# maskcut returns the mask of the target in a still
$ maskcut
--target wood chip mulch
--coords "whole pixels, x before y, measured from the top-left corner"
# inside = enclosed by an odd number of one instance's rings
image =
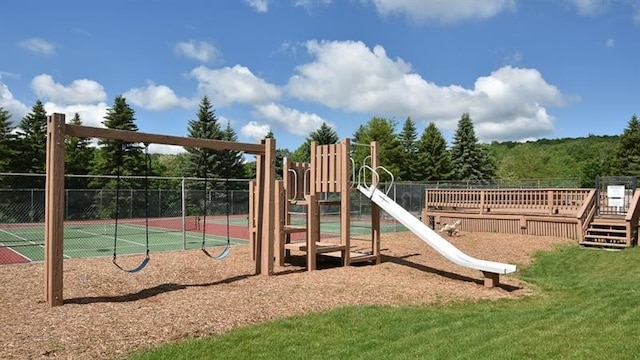
[[[254,276],[249,246],[234,247],[227,259],[220,261],[212,260],[196,250],[152,254],[151,262],[142,272],[132,275],[118,270],[108,258],[64,260],[64,306],[51,308],[44,301],[44,263],[0,265],[0,359],[119,359],[134,351],[184,339],[225,332],[231,329],[285,317],[350,305],[384,305],[391,306],[420,305],[444,301],[511,298],[530,295],[534,290],[513,276],[501,276],[501,288],[484,288],[481,272],[453,265],[409,232],[382,235],[383,261],[380,265],[333,267],[309,273],[296,266],[277,268],[275,276]],[[569,239],[503,234],[464,232],[448,239],[467,254],[482,259],[513,263],[521,267],[529,263],[535,250],[551,249],[557,244],[576,243]],[[134,264],[140,257],[123,258]]]

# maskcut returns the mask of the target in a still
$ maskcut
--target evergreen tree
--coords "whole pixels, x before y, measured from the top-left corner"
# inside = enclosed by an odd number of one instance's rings
[[[395,131],[396,124],[394,120],[384,118],[374,117],[365,126],[360,126],[354,134],[354,138],[357,143],[364,144],[369,144],[374,141],[378,141],[378,151],[379,165],[385,168],[397,178],[400,172],[401,162],[403,152],[402,145]],[[357,167],[359,167],[365,164],[371,166],[371,161],[366,159],[371,154],[369,148],[358,146],[354,148],[353,157]],[[391,180],[389,175],[383,171],[378,173],[382,182]]]
[[[449,152],[446,147],[446,141],[440,131],[432,121],[427,127],[423,133],[417,145],[418,151],[418,162],[420,166],[420,170],[417,175],[417,180],[449,180],[452,175],[452,166]]]
[[[20,157],[17,140],[12,132],[14,128],[10,119],[12,115],[2,107],[0,107],[0,172],[18,172],[15,165]],[[22,179],[16,176],[0,176],[0,188],[10,188],[18,186],[22,180]]]
[[[17,131],[19,141],[18,148],[20,151],[20,160],[16,165],[16,172],[37,173],[44,173],[46,160],[46,146],[47,118],[43,103],[38,99],[30,111],[20,122]],[[44,179],[41,183],[44,184]]]
[[[0,172],[9,172],[13,171],[12,167],[12,163],[16,158],[18,153],[15,149],[15,137],[12,133],[13,129],[10,119],[12,115],[0,105]]]
[[[335,144],[339,142],[339,138],[335,130],[327,124],[324,121],[321,126],[316,130],[310,133],[309,137],[306,138],[304,143],[297,149],[296,149],[292,155],[292,161],[299,162],[310,162],[310,147],[312,141],[316,141],[318,145],[326,145]]]
[[[144,204],[144,189],[146,184],[139,178],[130,178],[130,176],[141,177],[147,175],[153,175],[152,169],[147,166],[147,160],[139,143],[130,143],[112,140],[102,139],[98,141],[98,147],[95,151],[91,167],[90,174],[97,175],[90,182],[90,187],[111,190],[116,189],[116,179],[100,177],[104,175],[113,176],[119,174],[121,177],[119,186],[120,190],[119,208],[118,217],[144,217],[146,210]],[[113,106],[108,109],[103,124],[106,128],[132,131],[139,131],[135,121],[135,112],[127,103],[124,96],[120,95],[115,98]],[[105,191],[101,201],[100,216],[107,217],[113,217],[115,208],[115,191]],[[132,191],[121,191],[128,188]]]
[[[90,179],[87,177],[67,177],[65,180],[65,187],[67,191],[66,210],[65,219],[76,219],[91,218],[94,214],[89,210],[94,200],[93,198],[94,192],[88,190]],[[93,148],[90,148],[90,139],[67,136],[65,139],[65,173],[76,175],[87,175],[91,162],[93,158]],[[73,125],[82,125],[82,121],[77,113],[69,123]]]
[[[65,139],[65,173],[69,174],[80,175],[88,174],[91,162],[93,158],[93,150],[90,146],[90,140],[86,138],[80,138],[68,136]],[[82,189],[86,188],[87,184],[86,178],[71,178],[66,184],[67,189]],[[82,125],[82,120],[77,112],[69,123],[73,125]]]
[[[227,179],[244,179],[246,175],[244,165],[244,152],[229,150],[221,152],[221,175]],[[227,125],[222,134],[222,140],[233,142],[238,142],[237,134],[231,126],[230,122],[227,122]],[[233,189],[237,189],[242,188],[243,190],[245,186],[244,182],[240,184],[236,182],[228,185]]]
[[[416,176],[419,168],[418,160],[417,141],[417,132],[414,121],[409,116],[405,121],[403,125],[402,131],[399,135],[399,140],[402,146],[403,154],[403,158],[400,162],[404,165],[400,167],[399,180],[410,181],[419,180]]]
[[[190,120],[188,126],[188,137],[215,140],[222,140],[223,134],[217,117],[215,114],[215,110],[208,97],[204,96],[201,101],[197,114],[197,120]],[[187,166],[187,175],[202,178],[206,177],[211,178],[219,177],[215,174],[221,174],[221,170],[220,152],[211,149],[189,148],[184,148],[187,152],[188,165]]]
[[[468,113],[464,113],[458,123],[457,129],[455,133],[451,150],[451,155],[453,164],[454,178],[458,180],[489,180],[493,178],[495,173],[495,166],[486,148],[480,144],[475,134],[472,121]]]
[[[635,113],[629,121],[626,127],[620,137],[618,146],[615,152],[615,167],[614,172],[619,175],[630,176],[636,176],[640,175],[640,121]]]

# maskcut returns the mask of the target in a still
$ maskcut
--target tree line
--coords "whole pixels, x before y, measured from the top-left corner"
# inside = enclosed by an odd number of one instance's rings
[[[401,125],[394,119],[374,117],[365,124],[360,125],[352,136],[352,142],[366,144],[376,140],[379,144],[379,162],[392,173],[396,181],[420,182],[440,180],[487,182],[497,180],[510,180],[544,178],[578,178],[583,186],[592,186],[596,176],[640,174],[640,120],[634,114],[621,135],[605,136],[590,135],[585,138],[508,142],[481,143],[476,135],[470,113],[464,113],[460,117],[450,145],[433,121],[419,134],[415,123],[409,116]],[[195,148],[185,148],[185,152],[177,155],[147,154],[146,144],[125,143],[109,140],[99,140],[97,146],[93,146],[90,139],[67,137],[65,141],[66,173],[92,177],[69,179],[66,188],[111,188],[115,186],[113,179],[102,175],[189,177],[216,179],[246,179],[255,177],[255,162],[246,162],[242,151],[217,151]],[[9,112],[0,106],[0,173],[45,173],[46,115],[43,103],[38,99],[30,111],[14,126]],[[210,98],[203,96],[194,119],[188,121],[187,136],[218,140],[237,141],[237,135],[230,123],[221,124]],[[335,131],[324,122],[317,130],[313,131],[296,150],[277,148],[276,171],[281,177],[283,157],[303,162],[310,161],[310,143],[329,144],[337,143],[340,139]],[[102,124],[107,128],[137,131],[135,112],[121,94],[107,111]],[[354,146],[351,154],[357,166],[365,161],[369,151],[366,147]],[[0,188],[15,188],[25,184],[12,182],[11,177],[1,177]],[[128,187],[141,187],[141,180],[127,179],[121,185]],[[69,123],[81,126],[82,120],[76,113]],[[244,188],[246,184],[232,183],[231,187]]]

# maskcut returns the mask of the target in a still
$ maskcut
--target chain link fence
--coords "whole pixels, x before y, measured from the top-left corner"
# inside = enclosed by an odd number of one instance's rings
[[[64,252],[66,257],[89,257],[144,253],[150,248],[152,252],[192,248],[202,245],[212,246],[221,244],[226,240],[224,234],[230,226],[248,228],[249,200],[248,179],[230,180],[186,178],[154,177],[70,176],[65,177],[64,235]],[[45,176],[41,174],[0,174],[0,264],[20,262],[41,261],[44,255]],[[560,179],[554,180],[501,181],[488,183],[472,182],[403,182],[380,184],[380,188],[405,209],[418,218],[424,206],[426,189],[433,188],[578,187],[579,179]],[[351,196],[351,208],[352,226],[366,227],[371,217],[371,201],[361,193],[355,191]],[[382,218],[385,231],[403,231],[407,229],[383,211]],[[339,222],[340,205],[321,207],[322,218]],[[320,194],[323,200],[337,200],[340,194]],[[293,207],[291,211],[304,213],[305,209]],[[360,229],[362,234],[366,234],[368,229]]]

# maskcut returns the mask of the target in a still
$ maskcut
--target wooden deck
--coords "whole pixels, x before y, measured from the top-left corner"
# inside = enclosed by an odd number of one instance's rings
[[[629,247],[637,244],[638,222],[640,215],[640,192],[636,191],[626,214],[607,218],[597,216],[596,190],[592,189],[495,189],[469,190],[431,189],[426,191],[426,206],[422,213],[423,222],[432,225],[436,231],[446,224],[461,220],[461,230],[473,232],[491,232],[562,237],[576,239],[582,245],[609,247]]]

